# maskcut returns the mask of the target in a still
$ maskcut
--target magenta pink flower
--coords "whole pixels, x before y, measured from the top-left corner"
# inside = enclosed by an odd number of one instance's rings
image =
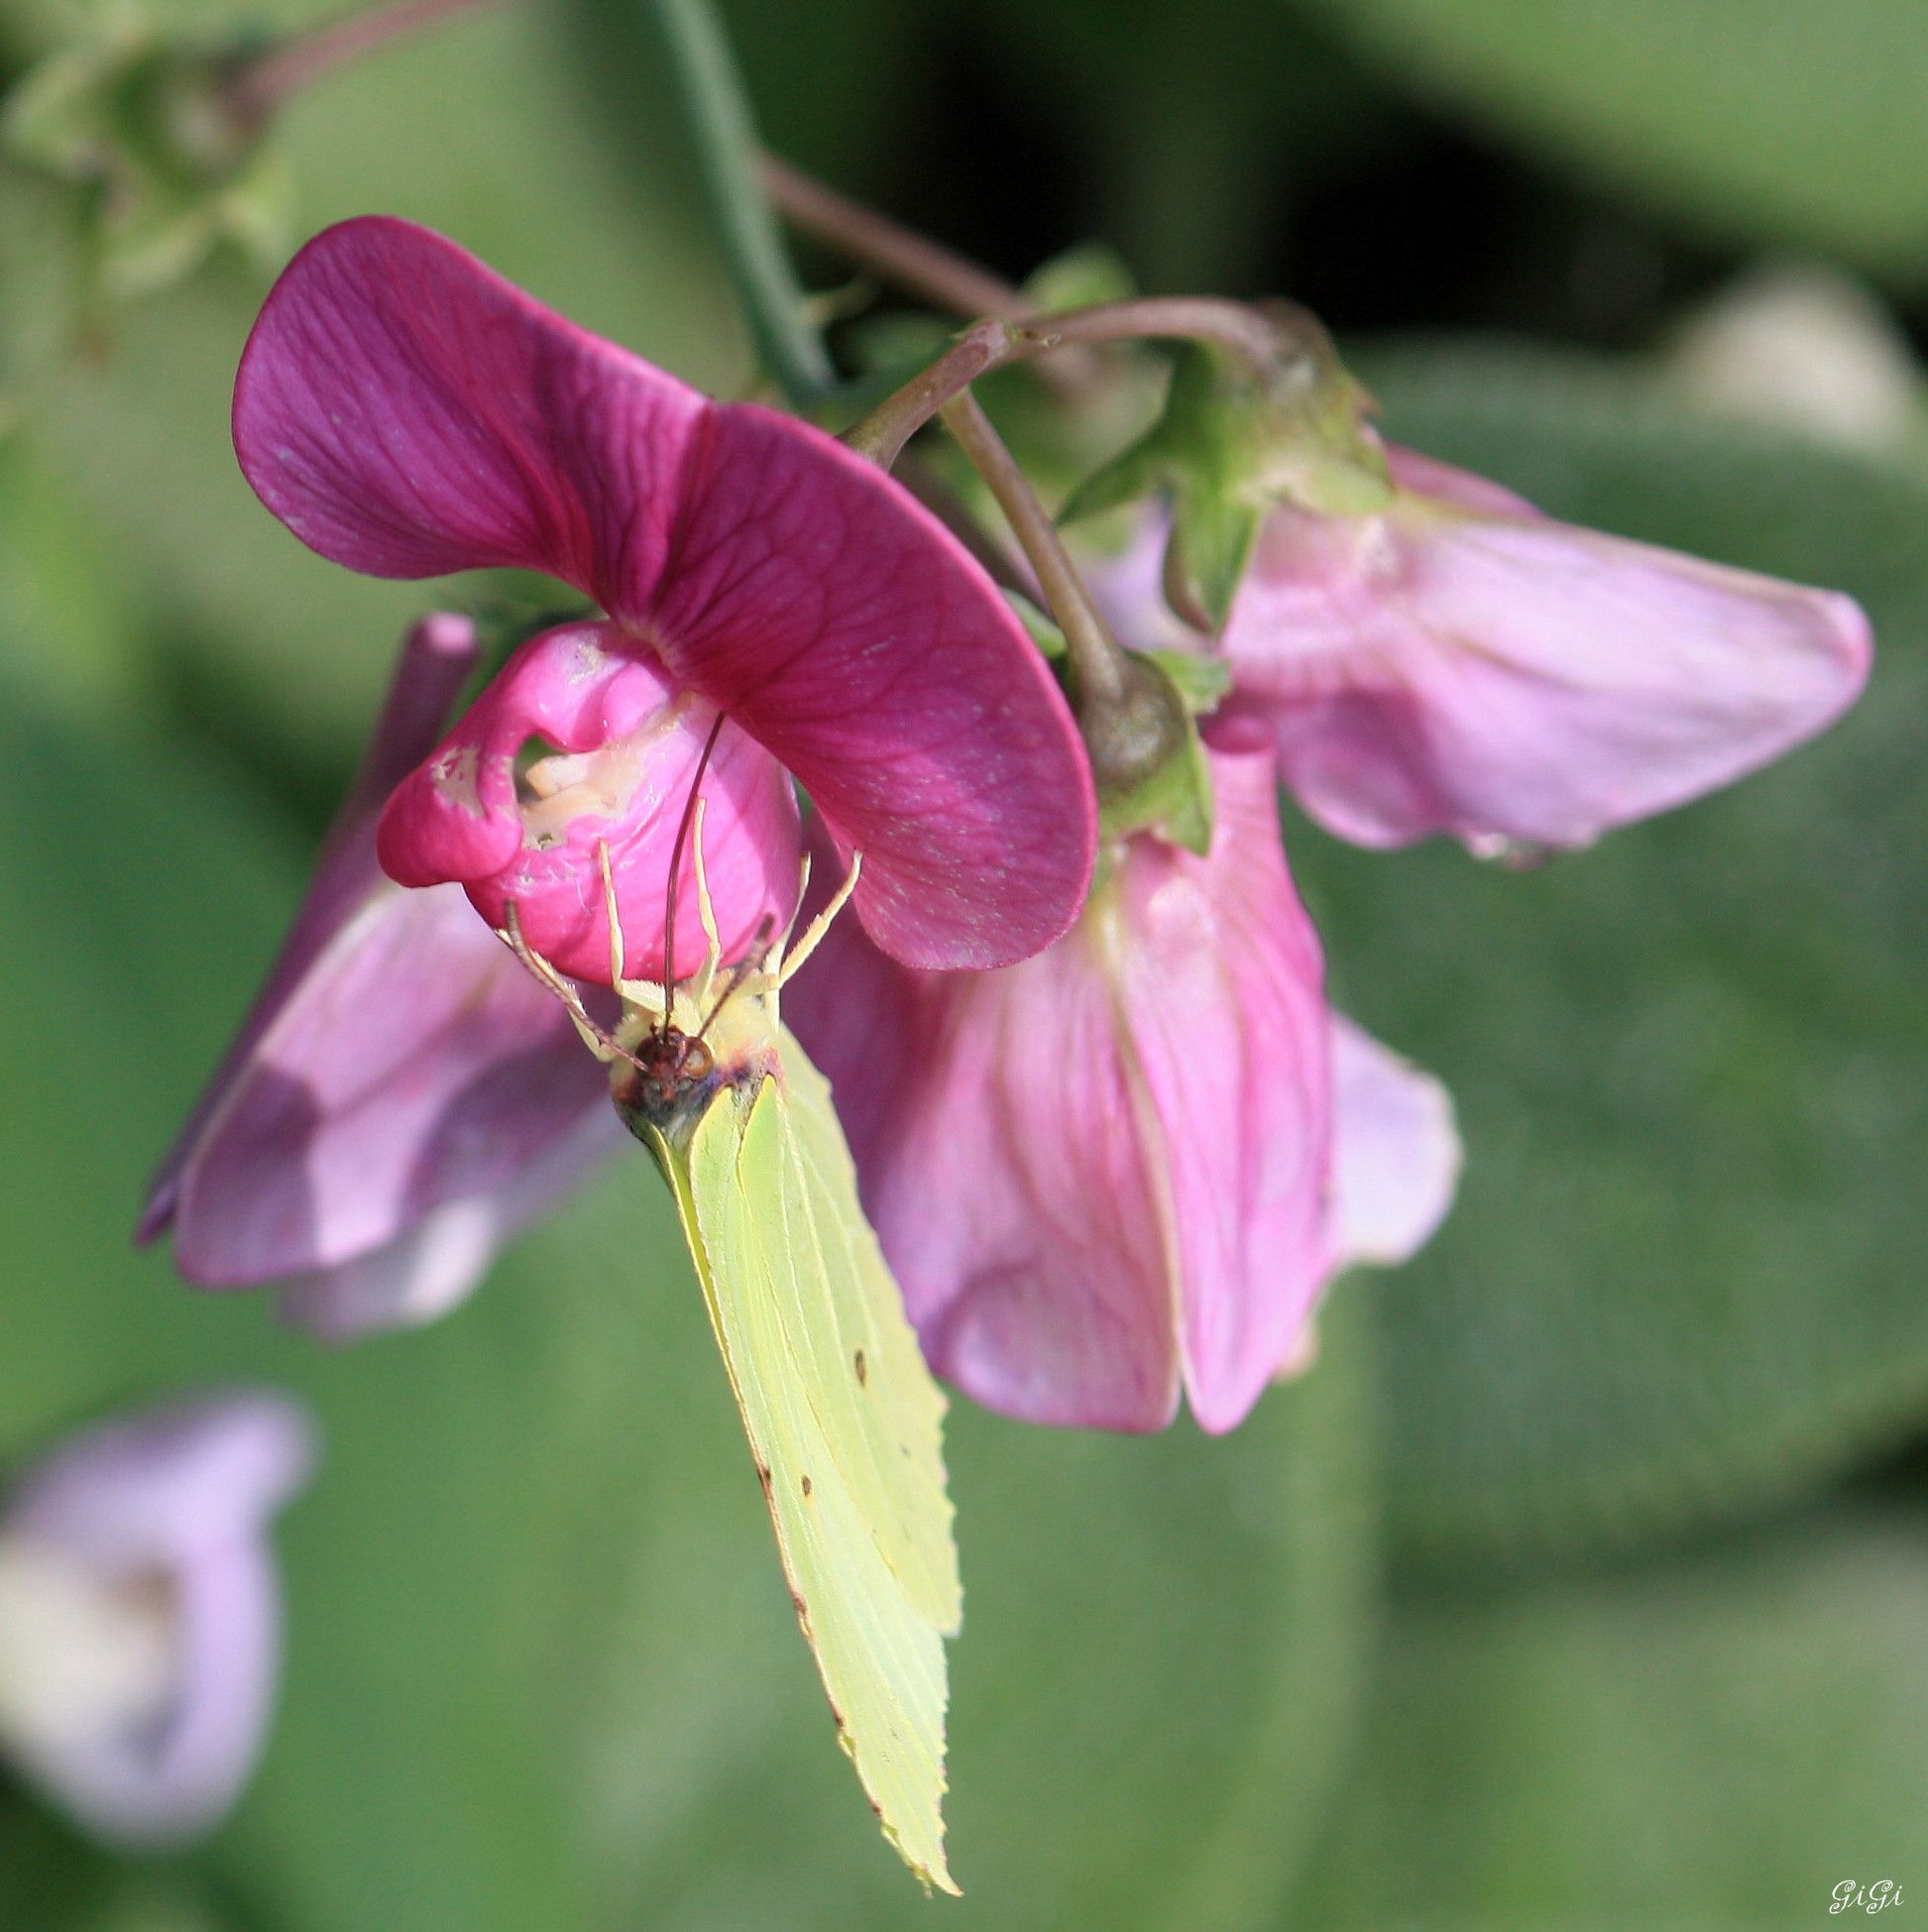
[[[239,1037],[155,1181],[139,1232],[144,1239],[172,1228],[178,1267],[188,1279],[210,1288],[282,1283],[284,1313],[330,1337],[431,1318],[464,1297],[482,1277],[500,1241],[623,1139],[601,1076],[560,1008],[481,924],[455,885],[408,892],[383,877],[375,856],[375,817],[392,787],[433,744],[476,656],[472,625],[448,616],[426,619],[406,639],[381,724],[281,957]]]
[[[723,933],[738,950],[794,897],[799,843],[785,770],[809,791],[842,853],[865,853],[855,911],[881,947],[912,965],[947,967],[1004,966],[1044,947],[1075,919],[1090,878],[1096,813],[1080,744],[1062,697],[1021,625],[966,550],[891,479],[811,425],[750,404],[721,404],[541,307],[447,241],[399,221],[368,217],[328,230],[302,250],[267,300],[236,385],[235,443],[244,469],[268,508],[321,554],[377,576],[423,577],[490,565],[546,571],[595,599],[607,618],[533,640],[389,805],[380,834],[382,862],[404,884],[458,881],[492,924],[515,901],[529,943],[567,972],[608,982],[610,966],[597,846],[612,853],[632,975],[659,976],[670,850],[698,755],[720,716],[704,849]],[[694,917],[673,972],[691,970],[702,945]]]
[[[1145,833],[1131,839],[1107,869],[1080,924],[1043,955],[1002,972],[927,973],[903,969],[848,926],[834,929],[787,998],[786,1013],[833,1082],[871,1216],[934,1367],[985,1406],[1037,1421],[1130,1429],[1158,1429],[1174,1417],[1182,1387],[1206,1429],[1233,1427],[1286,1359],[1333,1266],[1330,1034],[1318,942],[1294,889],[1281,844],[1272,752],[1261,734],[1221,731],[1209,754],[1217,799],[1216,837],[1203,859]]]
[[[20,1480],[0,1518],[0,1750],[89,1829],[118,1844],[149,1846],[208,1830],[231,1805],[256,1762],[271,1712],[280,1668],[281,1589],[267,1531],[274,1516],[306,1480],[315,1449],[303,1413],[272,1393],[243,1392],[149,1413],[90,1430],[60,1446]]]
[[[1261,712],[1275,731],[1283,778],[1311,815],[1339,836],[1380,848],[1446,831],[1477,850],[1582,847],[1606,830],[1683,803],[1764,764],[1831,723],[1861,691],[1872,649],[1864,614],[1846,596],[1806,589],[1551,520],[1497,485],[1395,446],[1387,451],[1399,493],[1381,512],[1334,517],[1289,507],[1272,511],[1221,637],[1241,705]]]

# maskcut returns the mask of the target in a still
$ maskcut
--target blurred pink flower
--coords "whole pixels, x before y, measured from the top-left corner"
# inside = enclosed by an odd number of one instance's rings
[[[659,976],[670,850],[698,755],[720,714],[718,802],[704,844],[724,934],[739,947],[794,897],[799,843],[785,768],[810,792],[843,853],[865,853],[855,911],[881,947],[921,966],[990,966],[1026,958],[1067,929],[1084,899],[1095,844],[1095,807],[1079,739],[1048,669],[978,563],[897,484],[814,426],[750,404],[721,404],[545,309],[444,239],[391,218],[362,218],[325,231],[297,256],[264,305],[237,379],[234,439],[244,470],[267,506],[320,554],[377,576],[421,577],[492,565],[544,570],[597,600],[608,617],[532,641],[388,807],[379,838],[384,865],[410,886],[458,880],[493,924],[514,899],[530,943],[565,971],[608,983],[608,939],[596,846],[610,848],[633,975]],[[691,970],[701,943],[694,918],[673,971]]]
[[[1868,677],[1872,644],[1865,616],[1853,601],[1552,520],[1498,486],[1411,451],[1387,449],[1398,495],[1375,514],[1336,517],[1288,507],[1271,512],[1219,642],[1234,671],[1236,699],[1273,727],[1284,781],[1321,825],[1360,844],[1387,848],[1445,831],[1477,851],[1568,848],[1731,782],[1819,732],[1850,706]]]
[[[84,1826],[113,1843],[136,1846],[172,1841],[210,1829],[233,1803],[259,1756],[280,1672],[281,1587],[267,1534],[272,1518],[307,1478],[315,1449],[303,1413],[272,1393],[239,1392],[221,1398],[155,1411],[90,1430],[59,1446],[20,1480],[0,1517],[0,1750]]]
[[[455,885],[410,892],[385,879],[375,857],[375,819],[385,796],[433,744],[477,654],[468,621],[436,615],[410,631],[362,769],[320,858],[311,887],[259,1000],[153,1185],[139,1232],[147,1240],[171,1227],[180,1272],[203,1287],[282,1285],[284,1313],[330,1338],[433,1318],[471,1292],[504,1238],[624,1139],[601,1075],[562,1010],[479,921]]]
[[[1417,1125],[1424,1204],[1392,1228],[1398,1209],[1361,1183],[1355,1226],[1333,1209],[1332,1031],[1318,944],[1284,860],[1271,745],[1249,726],[1210,735],[1218,819],[1209,855],[1201,858],[1147,833],[1134,836],[1110,863],[1080,924],[1045,954],[1002,972],[921,973],[891,963],[851,926],[837,927],[786,996],[786,1015],[832,1081],[870,1214],[934,1368],[985,1406],[1039,1422],[1153,1430],[1172,1421],[1183,1389],[1204,1428],[1234,1427],[1292,1352],[1349,1238],[1363,1231],[1376,1260],[1418,1243],[1443,1210],[1457,1161],[1449,1114],[1406,1107],[1406,1081],[1437,1087],[1368,1043],[1369,1074],[1347,1084],[1390,1180],[1403,1134]],[[1339,1175],[1363,1172],[1347,1154],[1341,1113]]]

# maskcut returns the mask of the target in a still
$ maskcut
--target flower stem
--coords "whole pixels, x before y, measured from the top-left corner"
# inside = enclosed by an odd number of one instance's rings
[[[450,18],[497,3],[501,0],[385,0],[384,4],[358,11],[289,38],[243,62],[233,75],[229,97],[235,110],[246,120],[258,126],[313,82],[394,42],[407,38]]]
[[[756,141],[744,89],[711,0],[653,0],[653,9],[668,50],[672,73],[687,115],[713,219],[759,355],[793,406],[807,410],[835,386],[836,376],[819,335],[805,318],[804,301],[773,212],[758,181]]]
[[[1037,496],[1028,478],[967,387],[942,403],[940,412],[945,423],[985,482],[1035,573],[1049,607],[1065,636],[1079,705],[1115,705],[1125,692],[1125,656],[1089,596],[1055,523]]]
[[[887,470],[913,435],[983,375],[1004,364],[1065,350],[1156,339],[1191,340],[1214,344],[1241,359],[1262,384],[1269,384],[1295,346],[1288,324],[1237,301],[1211,297],[1150,297],[1103,304],[1013,321],[990,317],[964,332],[952,349],[914,377],[846,433],[849,444]]]
[[[760,160],[761,183],[772,204],[798,228],[850,259],[873,271],[905,292],[961,316],[1019,319],[1032,312],[1022,290],[981,266],[842,193],[767,152]]]

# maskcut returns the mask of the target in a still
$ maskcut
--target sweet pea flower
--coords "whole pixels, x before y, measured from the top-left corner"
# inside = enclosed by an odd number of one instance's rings
[[[1234,723],[1207,733],[1217,826],[1206,857],[1140,832],[1112,856],[1080,924],[1040,957],[998,972],[927,973],[904,968],[843,923],[786,994],[786,1016],[832,1082],[870,1215],[933,1367],[983,1406],[1038,1422],[1150,1431],[1170,1422],[1183,1391],[1205,1429],[1232,1428],[1298,1346],[1313,1305],[1359,1230],[1383,1260],[1422,1238],[1443,1208],[1457,1158],[1448,1109],[1403,1104],[1409,1082],[1439,1089],[1371,1043],[1342,1049],[1345,1088],[1381,1141],[1369,1165],[1390,1176],[1408,1132],[1426,1201],[1407,1217],[1360,1180],[1356,1229],[1334,1217],[1333,1021],[1325,1002],[1321,949],[1288,871],[1278,820],[1274,757],[1265,733]],[[1364,1173],[1345,1152],[1342,1114],[1337,1176]]]
[[[323,851],[310,889],[252,1014],[153,1184],[139,1233],[146,1240],[171,1227],[178,1267],[188,1280],[214,1289],[280,1283],[284,1314],[327,1338],[431,1319],[464,1298],[481,1278],[501,1241],[624,1140],[601,1078],[563,1012],[481,923],[456,885],[408,891],[384,878],[376,858],[376,818],[392,787],[431,749],[478,655],[469,621],[438,614],[409,632],[360,774]]]
[[[1067,929],[1084,899],[1095,846],[1095,801],[1070,711],[1020,624],[966,549],[888,476],[810,424],[751,404],[723,404],[550,312],[444,239],[393,218],[362,218],[325,231],[297,255],[269,297],[243,357],[235,398],[234,443],[261,500],[311,549],[375,576],[417,578],[494,565],[542,570],[594,599],[606,617],[533,638],[388,803],[378,849],[389,875],[411,887],[458,882],[493,927],[514,906],[527,944],[565,972],[607,984],[612,972],[601,864],[607,851],[625,938],[624,974],[661,977],[670,855],[698,765],[710,745],[703,854],[727,957],[740,956],[794,901],[801,844],[789,775],[809,792],[842,853],[864,852],[855,914],[887,953],[921,967],[994,967],[1033,954]],[[692,971],[703,946],[688,869],[677,900],[683,942],[670,974]]]
[[[1480,852],[1584,847],[1607,830],[1673,807],[1760,767],[1833,722],[1857,697],[1869,673],[1872,643],[1865,616],[1849,597],[1801,587],[1552,520],[1498,485],[1406,449],[1387,447],[1396,495],[1373,514],[1331,515],[1287,506],[1271,511],[1219,638],[1241,704],[1272,724],[1283,778],[1309,814],[1336,835],[1369,847],[1391,847],[1446,832]]]
[[[306,1481],[314,1453],[312,1432],[301,1411],[270,1392],[240,1392],[151,1412],[89,1430],[63,1444],[24,1475],[0,1515],[0,1752],[86,1828],[117,1846],[140,1847],[175,1841],[210,1829],[231,1806],[259,1756],[280,1673],[281,1590],[267,1532],[272,1518]]]

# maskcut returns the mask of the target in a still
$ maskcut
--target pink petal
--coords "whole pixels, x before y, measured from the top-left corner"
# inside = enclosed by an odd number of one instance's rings
[[[1110,967],[1135,1059],[1158,1119],[1176,1218],[1187,1394],[1201,1427],[1220,1432],[1242,1421],[1297,1339],[1330,1273],[1328,1217],[1332,1109],[1328,1016],[1320,947],[1285,862],[1272,754],[1261,737],[1220,731],[1210,752],[1218,821],[1208,858],[1141,838],[1122,868]]]
[[[1339,1265],[1396,1266],[1411,1258],[1432,1235],[1452,1204],[1463,1157],[1450,1096],[1442,1083],[1335,1013],[1333,1052],[1335,1114],[1334,1182]]]
[[[150,1241],[172,1222],[181,1172],[195,1152],[209,1120],[246,1070],[256,1044],[334,938],[381,882],[372,833],[375,817],[393,787],[429,753],[478,655],[474,625],[467,618],[435,613],[415,625],[404,637],[382,710],[361,766],[320,854],[309,889],[256,1002],[151,1185],[136,1239]]]
[[[458,881],[489,925],[504,930],[512,902],[528,944],[563,972],[609,984],[611,951],[599,847],[608,847],[624,929],[625,977],[662,976],[667,885],[678,832],[717,714],[712,705],[675,685],[657,660],[609,624],[550,630],[524,644],[431,756],[397,789],[383,816],[378,847],[389,875],[411,887]],[[726,721],[703,774],[703,854],[726,959],[738,959],[761,933],[781,926],[795,904],[801,850],[795,795],[781,768],[744,733]],[[705,951],[693,851],[684,850],[679,877],[676,977],[694,971]],[[535,739],[548,751],[586,755],[536,766],[567,779],[563,790],[538,798],[518,776],[517,756]]]
[[[832,1080],[870,1213],[934,1367],[983,1405],[1037,1421],[1135,1429],[1163,1427],[1175,1411],[1181,1375],[1201,1424],[1223,1430],[1241,1420],[1293,1344],[1329,1272],[1330,1069],[1319,951],[1283,860],[1270,749],[1262,738],[1213,749],[1220,825],[1205,860],[1146,836],[1133,840],[1079,927],[1038,958],[999,972],[921,974],[899,967],[842,926],[786,996],[788,1017]]]
[[[855,923],[841,919],[785,997],[785,1016],[830,1080],[858,1171],[864,1201],[933,1368],[986,1408],[1032,1421],[1146,1431],[1170,1422],[1180,1395],[1178,1316],[1143,1109],[1125,1054],[1112,991],[1088,922],[1031,961],[994,972],[922,973],[902,966],[875,948]]]
[[[390,1243],[439,1205],[500,1190],[575,1131],[585,1113],[609,1106],[603,1077],[559,1006],[489,933],[453,886],[411,892],[385,884],[335,937],[259,1039],[181,1172],[174,1217],[177,1263],[185,1276],[206,1286],[241,1286],[339,1265]]]
[[[1397,449],[1390,452],[1402,494],[1383,515],[1337,519],[1289,509],[1273,512],[1223,636],[1241,700],[1263,709],[1276,729],[1283,774],[1310,813],[1337,834],[1371,846],[1394,846],[1444,830],[1475,847],[1571,847],[1735,780],[1823,729],[1855,699],[1866,678],[1872,648],[1865,617],[1852,601],[1549,520],[1484,480]]]
[[[33,1467],[12,1492],[4,1517],[5,1530],[25,1532],[104,1569],[125,1573],[174,1561],[203,1546],[255,1533],[307,1481],[315,1456],[314,1432],[303,1412],[270,1391],[246,1391],[168,1406],[85,1431],[63,1443]]]
[[[1044,661],[980,566],[933,515],[879,470],[809,426],[746,404],[718,411],[716,430],[698,450],[673,577],[666,583],[655,635],[669,669],[711,699],[794,772],[830,826],[842,852],[864,852],[855,909],[879,946],[911,966],[990,967],[1028,957],[1067,929],[1083,903],[1095,852],[1096,806],[1080,739]]]
[[[595,596],[617,623],[797,773],[849,849],[867,852],[857,910],[885,948],[917,965],[989,966],[1028,956],[1068,927],[1085,896],[1095,842],[1095,807],[1079,739],[1046,667],[980,566],[901,487],[810,425],[751,406],[721,406],[544,309],[440,237],[383,217],[326,230],[285,271],[259,319],[237,382],[234,436],[243,468],[268,507],[322,555],[379,575],[419,576],[500,563],[545,569]]]
[[[343,222],[309,241],[275,285],[252,332],[237,379],[233,431],[240,464],[263,501],[304,543],[338,562],[380,577],[424,577],[495,564],[546,571],[597,598],[614,616],[639,612],[662,572],[681,499],[677,479],[710,404],[688,386],[549,311],[444,238],[408,223],[379,215]]]
[[[138,1846],[168,1843],[209,1828],[231,1805],[259,1756],[280,1670],[281,1591],[266,1533],[269,1519],[307,1478],[314,1454],[312,1432],[301,1411],[273,1395],[250,1393],[162,1411],[83,1435],[30,1475],[0,1526],[0,1534],[28,1538],[76,1558],[107,1585],[160,1581],[167,1589],[177,1639],[174,1681],[163,1723],[33,1741],[22,1753],[27,1768],[90,1828],[117,1843]]]
[[[454,1309],[480,1285],[502,1245],[581,1182],[627,1139],[613,1107],[592,1107],[568,1134],[494,1192],[458,1197],[432,1209],[385,1247],[281,1285],[277,1306],[284,1319],[326,1341],[343,1343],[380,1330],[423,1325]]]

